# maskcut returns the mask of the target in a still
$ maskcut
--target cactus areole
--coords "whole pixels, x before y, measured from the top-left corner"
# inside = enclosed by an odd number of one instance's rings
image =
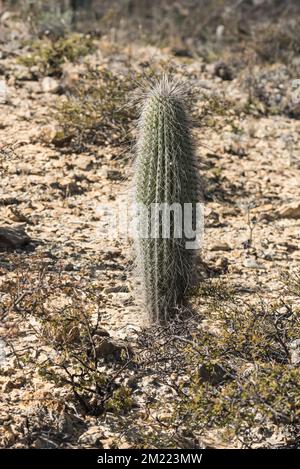
[[[187,248],[186,242],[190,239],[185,230],[186,218],[191,222],[194,233],[196,222],[196,207],[198,200],[198,190],[199,184],[191,136],[184,95],[181,86],[164,77],[156,83],[144,97],[139,122],[139,132],[136,153],[134,187],[136,230],[135,245],[138,282],[139,282],[143,301],[149,315],[150,322],[166,319],[171,311],[175,311],[191,283],[195,254],[195,250]],[[190,217],[186,216],[188,210]]]

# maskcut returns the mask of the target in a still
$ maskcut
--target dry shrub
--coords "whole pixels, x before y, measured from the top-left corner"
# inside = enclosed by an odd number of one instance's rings
[[[59,146],[69,146],[75,149],[79,150],[90,144],[111,144],[120,145],[128,140],[128,134],[130,129],[130,125],[134,117],[134,113],[128,103],[128,97],[127,93],[133,88],[134,84],[130,77],[115,74],[105,68],[98,70],[90,70],[82,76],[76,86],[69,90],[69,93],[58,101],[56,111],[54,116],[59,124],[61,130],[57,135],[53,143]]]
[[[122,384],[122,373],[131,362],[130,348],[126,343],[116,344],[110,339],[109,333],[101,327],[102,301],[101,292],[88,280],[64,273],[58,266],[34,256],[31,260],[35,266],[28,267],[23,259],[13,259],[14,271],[14,278],[1,282],[0,287],[1,306],[0,313],[3,321],[18,316],[18,322],[22,323],[23,334],[31,336],[30,347],[23,346],[21,354],[16,352],[17,362],[24,372],[32,367],[37,370],[41,378],[54,383],[56,388],[63,387],[84,412],[95,415],[101,414],[107,410],[126,413],[131,407],[130,390]],[[105,369],[104,365],[108,359],[110,363]],[[13,344],[13,336],[10,343]]]
[[[243,447],[274,447],[278,446],[293,447],[298,446],[300,427],[300,403],[298,391],[300,385],[299,356],[299,348],[298,341],[300,332],[299,309],[299,276],[297,282],[292,284],[295,303],[281,296],[278,301],[270,305],[262,300],[248,302],[222,283],[204,282],[198,293],[206,305],[205,322],[204,317],[181,323],[184,327],[158,333],[154,331],[148,337],[149,342],[156,351],[156,360],[151,363],[162,383],[167,383],[173,390],[172,403],[166,399],[165,408],[174,408],[164,418],[163,422],[156,422],[150,432],[144,434],[144,445],[160,447],[162,444],[173,447],[184,442],[186,437],[195,449],[205,443],[200,442],[209,440],[218,445],[239,445]],[[152,413],[161,410],[162,402],[159,398],[152,405]]]
[[[253,34],[254,36],[252,45],[254,50],[257,54],[259,59],[264,62],[271,63],[275,63],[280,62],[289,65],[294,56],[298,56],[300,52],[300,39],[299,35],[300,19],[296,16],[295,18],[282,20],[276,23],[263,23],[258,25],[258,27],[254,28]]]

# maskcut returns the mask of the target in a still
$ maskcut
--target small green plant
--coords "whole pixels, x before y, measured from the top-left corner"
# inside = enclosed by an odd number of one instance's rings
[[[202,90],[201,95],[200,107],[198,113],[195,117],[199,120],[201,127],[208,127],[220,130],[227,126],[231,126],[233,130],[239,129],[241,110],[238,104],[224,95],[222,94],[209,94],[204,90]]]
[[[118,414],[123,414],[131,410],[133,406],[134,402],[131,395],[132,391],[127,387],[122,385],[114,391],[111,397],[107,401],[105,406],[106,410]]]
[[[194,251],[186,249],[186,239],[181,220],[176,219],[176,215],[170,216],[170,231],[166,234],[162,214],[158,213],[161,204],[170,207],[174,204],[179,204],[184,214],[184,204],[190,203],[193,207],[193,217],[195,205],[198,201],[199,184],[187,114],[185,107],[184,92],[180,84],[171,82],[164,76],[161,80],[156,82],[144,98],[139,124],[139,132],[135,172],[135,201],[137,209],[136,217],[138,232],[136,243],[137,268],[140,281],[142,294],[151,322],[160,319],[176,306],[183,297],[191,283],[191,276],[193,269]],[[182,231],[178,237],[176,232],[178,228]]]
[[[73,33],[55,40],[53,40],[46,38],[40,39],[29,43],[30,52],[27,54],[18,58],[19,63],[31,67],[36,66],[41,75],[56,75],[60,76],[62,72],[62,67],[65,62],[74,62],[95,50],[94,42],[90,36],[77,33]]]

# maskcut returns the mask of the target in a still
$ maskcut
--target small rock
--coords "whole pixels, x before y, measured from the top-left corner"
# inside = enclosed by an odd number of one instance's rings
[[[64,133],[62,129],[58,126],[53,124],[49,124],[42,127],[39,136],[42,141],[46,143],[54,143],[64,138]]]
[[[103,448],[103,446],[102,441],[105,437],[101,428],[97,426],[92,426],[85,432],[80,436],[78,440],[80,444],[85,445],[91,447]]]
[[[13,388],[14,390],[14,384],[12,380],[8,379],[8,380],[4,382],[1,389],[2,393],[9,393]]]
[[[0,367],[1,365],[1,364],[5,363],[6,359],[5,345],[6,345],[4,341],[1,338],[0,340]]]
[[[233,74],[231,69],[226,63],[222,62],[218,62],[215,66],[214,71],[215,75],[225,81],[231,81],[233,78]]]
[[[254,269],[265,269],[265,265],[264,267],[263,265],[258,263],[255,258],[246,257],[243,263],[244,267]]]
[[[25,232],[24,228],[21,226],[19,227],[13,227],[15,228],[7,227],[0,227],[0,249],[16,249],[21,248],[29,244],[31,240],[29,236]]]
[[[280,218],[292,218],[296,219],[300,218],[300,202],[298,201],[299,202],[295,202],[288,204],[284,205],[279,211],[278,214]]]
[[[290,352],[291,358],[291,363],[295,365],[296,365],[300,364],[300,339],[294,339],[289,345]]]
[[[14,71],[14,78],[19,81],[31,81],[33,78],[32,74],[28,68],[28,67],[22,65],[18,65]]]
[[[4,12],[0,17],[0,23],[3,24],[7,23],[11,18],[13,15],[14,14],[10,11],[8,10]]]
[[[8,99],[8,90],[6,84],[4,80],[0,80],[0,104],[6,104]]]
[[[18,389],[24,386],[25,383],[26,385],[26,380],[24,377],[20,377],[13,380],[12,379],[8,379],[2,386],[2,392],[4,393],[8,393],[14,389]]]
[[[10,208],[9,206],[10,214],[10,219],[16,222],[20,222],[32,225],[34,224],[30,218],[20,211],[17,207],[13,206],[11,206]]]
[[[226,243],[220,243],[215,245],[214,244],[211,248],[211,251],[231,251],[231,247]]]
[[[126,352],[127,348],[122,344],[111,339],[105,337],[97,344],[95,345],[97,356],[102,358],[106,361],[120,361],[122,358],[122,352]]]
[[[81,155],[79,160],[76,162],[76,166],[80,169],[84,171],[88,171],[92,168],[93,164],[93,159],[90,157],[85,157],[82,155]]]
[[[120,171],[116,170],[107,170],[106,175],[107,179],[115,181],[124,179],[124,177]]]
[[[223,38],[225,30],[225,26],[223,24],[219,24],[216,29],[216,37],[218,41],[221,41]]]
[[[244,138],[243,139],[240,135],[230,134],[229,134],[226,141],[224,146],[224,150],[230,154],[242,157],[247,155],[247,143]]]
[[[52,93],[54,94],[59,92],[60,90],[61,92],[61,86],[59,82],[55,79],[51,77],[46,77],[42,80],[41,87],[43,92],[46,93]]]

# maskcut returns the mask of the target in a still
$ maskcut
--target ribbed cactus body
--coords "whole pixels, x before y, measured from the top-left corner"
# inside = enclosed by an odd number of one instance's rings
[[[198,175],[195,165],[193,149],[189,126],[185,108],[185,103],[179,87],[163,78],[144,98],[139,124],[135,173],[135,203],[144,205],[147,209],[136,213],[138,225],[143,232],[139,231],[136,241],[136,248],[138,277],[141,287],[144,302],[150,317],[150,322],[164,318],[170,309],[174,308],[182,297],[190,284],[194,255],[193,251],[186,249],[184,235],[180,238],[176,238],[176,224],[181,223],[183,229],[183,221],[177,220],[171,212],[170,238],[165,238],[163,234],[162,217],[158,212],[152,212],[152,219],[150,209],[153,204],[157,207],[162,204],[180,204],[191,203],[195,204],[198,200]],[[151,237],[155,231],[155,238]]]

